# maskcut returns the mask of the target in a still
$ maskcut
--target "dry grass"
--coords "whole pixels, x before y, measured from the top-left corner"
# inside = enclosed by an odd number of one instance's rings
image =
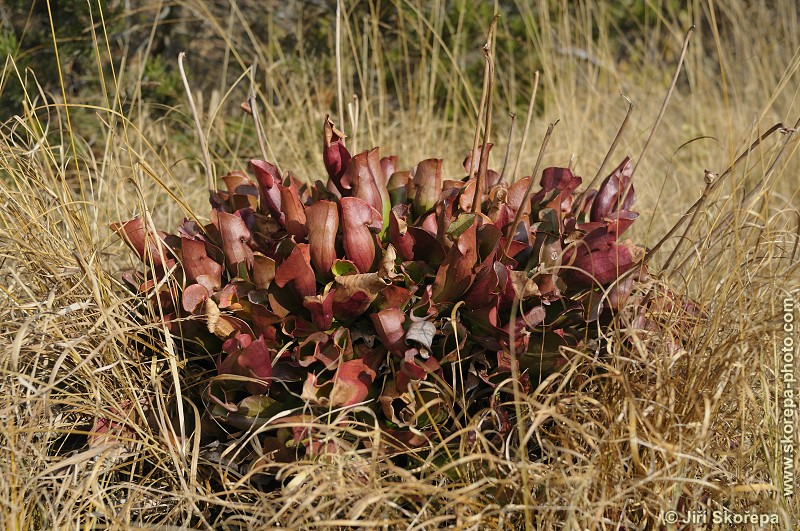
[[[751,152],[707,198],[668,268],[651,287],[688,293],[705,312],[701,319],[663,310],[657,332],[635,331],[624,317],[610,331],[607,352],[578,354],[570,366],[521,400],[521,433],[498,447],[473,428],[492,419],[476,418],[418,455],[408,454],[406,467],[370,449],[278,467],[265,457],[250,470],[219,464],[232,455],[260,451],[258,432],[201,452],[199,436],[189,434],[199,412],[186,400],[180,427],[176,404],[193,391],[179,349],[157,329],[139,323],[117,278],[131,259],[107,228],[109,222],[148,211],[157,226],[168,228],[193,211],[203,212],[207,193],[200,144],[189,135],[193,119],[185,106],[160,115],[136,97],[123,101],[122,88],[140,81],[138,68],[150,59],[147,45],[103,76],[100,105],[90,108],[57,94],[29,94],[26,106],[0,128],[0,500],[0,527],[7,529],[161,526],[210,528],[569,529],[655,529],[664,510],[776,514],[776,529],[792,529],[800,514],[798,500],[781,496],[779,349],[784,298],[798,298],[798,135],[776,133]],[[525,47],[538,53],[540,64],[513,64],[499,57],[495,131],[504,152],[508,110],[525,113],[510,103],[530,88],[533,67],[542,69],[543,105],[533,121],[523,166],[530,169],[547,122],[560,118],[544,164],[571,164],[588,180],[594,175],[626,111],[620,90],[637,105],[617,152],[638,155],[654,122],[690,21],[698,25],[683,74],[654,142],[636,175],[641,227],[633,237],[652,246],[703,192],[704,169],[721,174],[755,138],[779,121],[792,125],[799,115],[800,19],[793,3],[695,2],[679,14],[664,11],[649,33],[628,33],[622,48],[612,35],[606,2],[579,2],[566,10],[518,6],[526,25]],[[356,146],[380,145],[384,153],[399,153],[405,166],[432,155],[445,158],[445,170],[454,175],[471,144],[478,88],[461,69],[476,47],[465,41],[446,49],[427,29],[442,31],[442,6],[429,10],[407,1],[398,22],[417,29],[393,34],[406,54],[396,73],[387,69],[386,31],[374,19],[345,15],[342,63],[344,94],[360,93],[357,113],[344,120]],[[246,74],[225,101],[228,79],[242,74],[259,55],[258,99],[264,116],[269,159],[305,178],[322,174],[318,132],[324,113],[336,114],[336,62],[291,61],[248,28],[246,11],[214,12],[201,0],[187,0],[178,4],[191,24],[203,19],[228,66],[219,91],[196,98],[217,175],[259,153],[249,118],[232,111],[250,90]],[[138,405],[120,444],[86,446],[95,416]],[[676,235],[654,258],[657,272],[679,239]],[[95,49],[101,59],[109,52],[98,22]],[[432,96],[437,87],[446,93],[443,106]],[[353,428],[379,437],[368,424]]]

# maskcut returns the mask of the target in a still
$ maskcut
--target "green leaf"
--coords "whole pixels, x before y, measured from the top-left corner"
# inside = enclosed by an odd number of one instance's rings
[[[349,275],[358,274],[359,272],[355,265],[351,261],[347,260],[335,260],[331,268],[331,272],[333,273],[334,277],[339,276],[344,276]]]
[[[475,218],[475,214],[469,213],[459,215],[452,223],[451,223],[447,230],[447,235],[452,238],[456,239],[473,225]]]

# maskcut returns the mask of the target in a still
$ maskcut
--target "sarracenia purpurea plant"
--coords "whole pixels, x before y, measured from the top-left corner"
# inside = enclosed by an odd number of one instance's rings
[[[124,279],[134,292],[148,295],[155,315],[161,315],[171,333],[215,356],[216,373],[203,390],[209,419],[239,430],[270,423],[270,419],[309,421],[332,409],[368,404],[389,440],[401,446],[422,446],[434,429],[442,431],[450,420],[491,405],[502,420],[499,433],[508,432],[513,411],[490,399],[499,393],[511,393],[512,374],[523,392],[566,363],[569,351],[597,348],[599,331],[630,298],[647,274],[643,248],[621,237],[638,216],[633,210],[632,161],[626,157],[595,190],[577,191],[583,179],[567,168],[544,168],[539,179],[528,176],[511,183],[485,165],[473,172],[471,163],[492,147],[487,143],[464,161],[466,178],[444,180],[441,159],[427,159],[403,171],[396,156],[381,157],[377,148],[351,155],[345,146],[345,135],[326,117],[323,128],[323,157],[328,180],[307,184],[265,160],[250,160],[250,174],[236,170],[222,177],[226,189],[211,192],[210,223],[185,220],[173,235],[155,231],[141,216],[113,226],[150,269],[125,272]],[[311,429],[301,429],[280,441],[313,453],[324,450]],[[326,439],[324,452],[349,447],[359,441]],[[649,326],[642,312],[637,326]],[[162,282],[170,274],[177,282]]]
[[[492,432],[502,439],[511,432],[516,414],[508,398],[529,391],[577,352],[600,351],[604,330],[630,299],[636,302],[635,328],[654,327],[645,309],[654,305],[694,309],[674,295],[641,288],[648,278],[644,249],[621,237],[639,215],[632,211],[634,166],[627,156],[596,189],[578,190],[583,180],[568,168],[551,167],[537,173],[555,123],[548,127],[532,175],[517,179],[489,168],[494,64],[491,49],[494,21],[485,46],[486,67],[479,123],[485,119],[482,143],[478,125],[471,151],[462,164],[466,174],[445,180],[442,159],[429,158],[404,171],[397,155],[381,157],[377,147],[354,155],[345,146],[345,136],[326,115],[321,133],[326,179],[300,179],[265,160],[250,160],[248,174],[237,169],[221,177],[226,189],[211,191],[209,223],[186,219],[173,235],[157,231],[146,218],[139,217],[112,226],[150,268],[123,274],[132,291],[147,296],[152,312],[182,344],[213,356],[215,373],[202,385],[208,434],[295,422],[293,430],[278,429],[267,445],[287,455],[290,446],[310,454],[335,452],[369,443],[347,431],[347,416],[337,416],[342,431],[317,433],[312,424],[334,411],[352,411],[354,420],[376,424],[388,444],[401,449],[418,447],[461,426],[459,420],[487,409],[492,412]]]

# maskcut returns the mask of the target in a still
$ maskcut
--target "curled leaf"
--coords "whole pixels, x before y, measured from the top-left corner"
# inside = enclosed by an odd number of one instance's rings
[[[362,359],[355,359],[342,363],[333,378],[333,387],[330,393],[329,398],[331,407],[351,406],[365,400],[369,394],[372,383],[376,375],[375,371],[368,366]]]
[[[340,193],[344,193],[344,187],[342,187],[341,179],[351,157],[349,152],[344,145],[344,139],[346,135],[337,129],[331,120],[326,115],[323,128],[323,160],[331,182]]]
[[[369,315],[372,321],[379,338],[389,351],[399,356],[403,353],[406,348],[404,340],[405,332],[403,325],[405,321],[405,316],[403,312],[396,308],[391,308]]]
[[[437,331],[435,324],[432,322],[424,320],[419,320],[412,323],[406,334],[406,342],[415,342],[429,351],[431,350],[433,340],[436,335]]]
[[[265,213],[270,213],[275,220],[282,226],[285,224],[285,217],[281,208],[282,204],[280,191],[277,186],[281,181],[280,173],[276,166],[266,161],[254,159],[250,161],[250,169],[254,174],[259,184],[261,205],[261,211]]]
[[[579,245],[575,253],[575,257],[570,264],[574,269],[567,270],[564,274],[565,280],[570,288],[583,287],[589,287],[596,284],[607,285],[615,280],[621,275],[640,264],[644,254],[644,249],[633,244],[629,239],[620,243],[613,239],[606,248],[590,251]]]
[[[638,213],[625,210],[621,210],[612,213],[603,220],[608,224],[608,231],[615,234],[617,237],[622,235],[632,224],[638,217]]]
[[[389,176],[384,175],[381,162],[379,155],[378,148],[373,148],[367,152],[367,161],[369,170],[378,191],[380,198],[380,208],[375,208],[381,213],[382,219],[382,233],[388,225],[388,218],[391,207],[390,197],[387,188],[387,184]]]
[[[516,298],[523,300],[526,300],[534,296],[539,296],[541,294],[536,283],[533,279],[528,277],[524,271],[519,271],[513,270],[509,272]]]
[[[378,277],[392,281],[390,280],[402,276],[395,272],[397,255],[395,248],[390,244],[388,244],[380,261],[378,272]]]
[[[310,253],[309,244],[297,244],[291,253],[278,268],[275,275],[274,282],[278,287],[282,288],[291,281],[298,294],[302,297],[312,296],[316,295],[316,281],[313,270],[310,264]]]
[[[337,233],[339,225],[339,217],[337,205],[331,201],[320,200],[306,208],[306,213],[308,232],[308,239],[310,247],[310,258],[315,270],[322,278],[328,280],[331,276],[331,268],[337,257],[335,247]]]
[[[381,278],[378,273],[365,273],[363,274],[356,274],[340,276],[335,277],[335,283],[345,289],[354,290],[360,290],[376,294],[386,288],[391,283]]]
[[[630,275],[625,278],[613,284],[608,293],[607,301],[612,310],[619,311],[623,308],[630,297],[635,287],[638,280],[634,275]]]
[[[236,334],[246,333],[252,335],[252,331],[247,323],[242,320],[230,315],[225,315],[221,313],[219,308],[212,298],[207,298],[205,301],[204,314],[206,318],[207,326],[208,331],[221,339],[227,339]]]
[[[209,294],[206,288],[199,284],[192,284],[184,289],[182,295],[182,306],[184,310],[192,314],[200,304],[204,304],[207,299]]]
[[[213,292],[220,288],[223,268],[220,264],[209,257],[206,250],[206,245],[203,241],[186,238],[181,238],[182,258],[182,264],[188,280],[192,282],[199,282],[200,277],[205,277],[207,283],[207,287]]]
[[[446,301],[454,301],[468,290],[474,277],[473,269],[477,266],[477,258],[476,225],[473,218],[473,223],[459,236],[456,244],[450,250],[446,259],[439,268],[433,287],[433,300],[437,302]]]
[[[515,211],[522,207],[524,208],[523,215],[529,214],[531,205],[530,198],[523,206],[523,201],[525,201],[525,193],[528,187],[531,177],[526,177],[519,180],[510,185],[507,190],[506,203]]]
[[[463,162],[463,166],[468,174],[472,175],[472,163],[473,159],[477,163],[474,171],[476,175],[479,170],[480,162],[482,158],[484,146],[483,145],[477,147],[474,153],[474,158],[472,153],[468,155]],[[485,184],[488,188],[499,183],[500,179],[500,174],[493,170],[487,168],[486,173],[486,180]],[[487,153],[487,157],[493,146],[492,142],[485,145]],[[473,188],[473,194],[474,192],[474,186]]]
[[[405,217],[400,217],[394,208],[390,214],[389,234],[393,245],[399,253],[403,260],[413,260],[414,256],[414,246],[415,242],[413,237],[408,232],[408,227],[406,223]]]
[[[407,226],[406,218],[398,215],[399,209],[390,212],[389,235],[391,242],[401,259],[405,261],[416,260],[423,260],[434,266],[440,264],[446,255],[444,247],[437,239],[435,235],[417,226]]]
[[[252,275],[252,279],[257,289],[262,290],[267,289],[275,277],[276,267],[274,259],[260,254],[254,254],[254,263]]]
[[[218,368],[219,374],[233,374],[252,378],[258,381],[251,381],[246,384],[248,392],[255,394],[263,394],[267,392],[271,383],[272,371],[272,364],[270,354],[263,337],[253,340],[249,334],[239,334],[223,343],[223,349],[228,355],[223,359]]]
[[[218,212],[218,219],[223,251],[228,265],[229,271],[236,272],[240,263],[245,263],[249,269],[252,267],[254,258],[253,252],[248,245],[251,234],[241,217],[234,214],[230,214],[225,212]]]
[[[333,307],[334,315],[337,319],[345,321],[350,320],[362,314],[377,297],[380,292],[390,284],[379,277],[377,273],[369,273],[367,274],[360,274],[340,276],[335,277],[335,289],[333,297]]]
[[[344,248],[348,259],[354,263],[361,273],[366,273],[375,269],[377,265],[376,259],[378,243],[375,234],[382,229],[382,221],[381,214],[364,201],[354,197],[345,197],[340,200]]]
[[[394,175],[397,170],[398,157],[393,155],[391,156],[387,156],[380,159],[380,165],[382,172],[382,186],[388,188],[388,184],[390,179]]]
[[[388,194],[381,183],[382,177],[377,150],[377,148],[369,152],[362,152],[352,157],[348,163],[341,181],[343,188],[352,188],[348,195],[361,199],[378,212],[383,212],[385,204],[388,212]]]
[[[303,306],[310,311],[315,326],[320,330],[328,330],[331,326],[333,318],[333,293],[328,293],[324,295],[305,296],[303,302]]]
[[[229,173],[221,177],[221,178],[225,183],[227,191],[231,194],[253,195],[257,197],[258,193],[256,186],[248,177],[244,172],[238,170],[234,170]]]
[[[394,172],[389,178],[387,184],[387,188],[392,206],[405,204],[408,196],[408,191],[407,186],[410,179],[410,171]]]
[[[111,223],[111,229],[120,234],[128,246],[135,252],[139,259],[148,264],[152,263],[156,267],[163,265],[163,262],[169,258],[168,250],[161,237],[151,230],[147,229],[142,218],[138,216],[124,223]]]
[[[506,269],[500,264],[491,260],[486,260],[480,267],[469,290],[465,294],[463,298],[466,308],[473,309],[497,304],[497,296],[499,293],[499,285],[500,281],[497,270],[501,268],[504,275]]]
[[[631,185],[625,198],[619,197],[629,185],[633,170],[630,158],[626,157],[620,165],[615,169],[611,173],[603,182],[593,200],[591,208],[590,217],[590,221],[600,221],[618,210],[628,210],[633,203],[634,199],[634,191]]]
[[[576,175],[568,168],[551,167],[544,170],[542,176],[540,183],[542,190],[534,196],[533,200],[534,204],[540,202],[550,195],[552,191],[559,190],[559,202],[562,206],[562,210],[569,210],[571,203],[571,193],[581,184],[582,179]]]
[[[291,235],[295,237],[296,241],[302,240],[307,236],[306,220],[306,214],[297,189],[297,185],[293,184],[290,186],[277,185],[280,193],[281,201],[281,206],[284,216],[284,221],[287,232]]]
[[[413,201],[412,206],[412,213],[416,219],[434,207],[442,188],[442,159],[426,159],[417,164],[411,171],[410,180],[408,187],[408,197]]]

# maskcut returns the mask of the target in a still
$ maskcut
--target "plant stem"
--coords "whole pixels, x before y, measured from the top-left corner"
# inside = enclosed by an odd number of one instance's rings
[[[557,120],[548,126],[547,130],[543,139],[533,172],[520,205],[515,214],[513,221],[509,227],[506,237],[506,242],[503,255],[508,255],[513,237],[522,215],[525,209],[524,205],[529,199],[535,182],[535,175],[537,174],[542,161],[545,150],[553,131],[559,120]]]
[[[341,0],[337,0],[336,5],[335,44],[335,54],[337,78],[337,97],[338,123],[344,125],[343,97],[341,57]]]
[[[627,125],[633,109],[634,107],[634,103],[624,95],[620,95],[628,102],[628,109],[624,118],[609,149],[596,174],[575,202],[579,206],[587,192],[591,189],[601,176],[604,169],[612,156]]]
[[[775,132],[779,130],[787,130],[786,126],[782,123],[778,123],[771,128],[757,139],[736,159],[732,165],[707,187],[701,196],[682,216],[660,241],[654,245],[646,254],[643,261],[645,263],[659,250],[662,245],[674,235],[686,219],[694,213],[705,201],[708,195],[731,173],[733,169],[749,155],[758,145]],[[668,261],[662,269],[666,269],[670,261]]]
[[[497,13],[493,18],[483,50],[486,62],[484,81],[484,91],[485,101],[481,102],[485,105],[485,119],[484,134],[479,165],[476,179],[475,192],[473,200],[472,211],[478,215],[481,213],[481,205],[483,197],[483,189],[485,185],[488,160],[488,151],[487,147],[489,142],[491,131],[491,119],[494,69],[494,65],[492,49],[492,40],[496,25],[499,16]],[[475,152],[473,151],[470,166],[470,175],[472,175],[475,167]],[[478,130],[480,126],[480,119],[478,125]],[[475,140],[477,140],[477,129],[476,134]]]
[[[256,96],[255,81],[257,69],[257,56],[254,60],[251,72],[251,88],[248,102],[250,107],[251,114],[253,118],[256,131],[256,135],[263,160],[268,160],[266,146],[266,142],[258,108]]]
[[[634,176],[639,166],[644,158],[652,139],[661,122],[678,80],[688,48],[689,41],[696,26],[692,25],[687,31],[683,40],[682,49],[672,81],[665,97],[654,125],[647,139],[638,159],[635,164],[628,184],[620,197],[625,198],[632,184]]]
[[[505,175],[506,170],[510,155],[512,144],[515,122],[516,116],[515,112],[510,114],[511,121],[508,134],[507,147],[504,158],[500,176],[500,181],[502,182]]]
[[[207,139],[203,132],[199,116],[183,65],[183,61],[185,56],[185,52],[180,52],[178,56],[178,64],[179,70],[192,113],[196,129],[201,146],[206,171],[208,188],[210,193],[213,193],[216,188],[213,167],[212,169]]]
[[[525,125],[523,130],[523,134],[520,147],[516,159],[510,183],[516,182],[519,166],[524,152],[528,137],[529,130],[533,112],[535,107],[535,100],[538,90],[540,75],[538,70],[534,72],[533,88],[529,102]]]

